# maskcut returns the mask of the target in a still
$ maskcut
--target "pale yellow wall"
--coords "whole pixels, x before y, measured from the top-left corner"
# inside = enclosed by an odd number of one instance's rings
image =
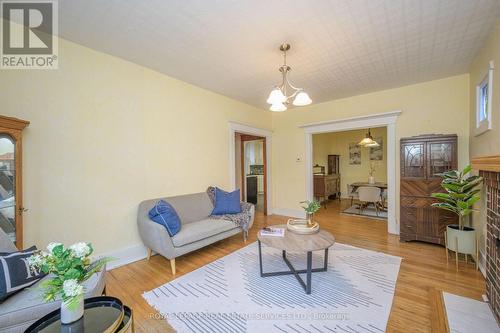
[[[485,44],[476,56],[470,68],[470,133],[470,158],[481,156],[500,154],[500,52],[500,20],[498,20],[493,31]],[[493,78],[492,111],[492,129],[478,136],[475,135],[476,117],[476,87],[482,80],[486,74],[491,60],[493,60],[495,67]],[[482,198],[477,204],[478,213],[473,214],[472,219],[473,226],[479,231],[480,248],[483,253],[485,249],[486,221],[486,194],[484,188],[481,194]]]
[[[397,110],[402,110],[402,114],[399,118],[396,127],[396,137],[399,145],[399,139],[403,137],[429,133],[456,133],[459,137],[459,162],[460,166],[467,164],[469,159],[468,142],[469,138],[469,98],[468,94],[469,86],[468,74],[443,79],[357,96],[299,108],[292,109],[286,112],[273,114],[273,145],[272,168],[274,207],[280,208],[299,209],[299,202],[305,200],[305,167],[304,163],[305,147],[305,141],[304,130],[298,126],[316,122],[348,118]],[[399,203],[399,152],[396,157],[397,185],[397,207]],[[295,160],[300,157],[299,163]]]
[[[347,196],[347,184],[351,184],[355,182],[364,182],[368,181],[370,167],[370,163],[373,163],[375,168],[374,177],[377,182],[387,182],[387,148],[387,132],[385,127],[371,129],[371,133],[374,138],[382,137],[383,149],[383,160],[377,161],[371,161],[369,157],[369,148],[361,148],[361,165],[353,165],[349,164],[349,143],[357,143],[364,137],[368,130],[357,130],[329,133],[317,134],[313,135],[313,165],[318,164],[324,166],[327,173],[327,159],[329,154],[333,154],[340,155],[340,160],[341,188],[342,196]]]
[[[470,68],[470,112],[469,116],[470,120],[470,157],[500,154],[500,20],[498,20],[494,30],[483,47],[476,56]],[[494,61],[495,68],[493,78],[492,113],[492,117],[493,129],[478,136],[474,134],[476,122],[476,87],[482,80],[487,73],[490,59]]]
[[[204,191],[210,185],[214,184],[225,188],[229,186],[229,121],[231,120],[269,129],[271,125],[270,113],[199,88],[126,61],[66,41],[59,40],[59,70],[0,71],[0,90],[1,114],[32,121],[24,135],[24,202],[29,211],[25,215],[25,245],[45,246],[50,241],[72,242],[79,241],[92,241],[98,254],[140,244],[136,223],[136,213],[139,202],[145,199]]]

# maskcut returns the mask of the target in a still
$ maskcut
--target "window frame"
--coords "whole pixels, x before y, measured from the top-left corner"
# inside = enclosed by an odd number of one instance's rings
[[[476,108],[475,112],[476,116],[476,122],[475,135],[477,136],[482,134],[492,129],[492,106],[493,84],[493,74],[494,66],[493,61],[490,61],[488,69],[486,74],[481,77],[481,81],[476,85]],[[487,85],[487,97],[486,118],[481,120],[482,92],[482,91],[485,85]]]

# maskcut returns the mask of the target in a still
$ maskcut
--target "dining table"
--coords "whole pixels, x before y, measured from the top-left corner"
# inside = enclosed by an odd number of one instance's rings
[[[354,192],[356,190],[360,187],[368,186],[369,187],[378,187],[383,191],[387,189],[387,183],[379,182],[372,183],[366,182],[355,182],[351,184],[350,184],[353,188]]]
[[[355,182],[349,185],[353,186],[352,187],[352,190],[356,192],[357,191],[359,187],[377,187],[381,189],[381,205],[380,209],[385,210],[387,210],[386,196],[382,195],[387,189],[388,188],[387,183],[379,182],[372,183],[366,182]]]

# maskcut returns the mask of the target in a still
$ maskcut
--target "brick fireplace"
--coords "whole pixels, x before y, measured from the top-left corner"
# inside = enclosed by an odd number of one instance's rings
[[[486,200],[487,204],[487,213],[486,222],[487,226],[485,262],[486,282],[487,296],[490,302],[490,306],[498,321],[500,322],[500,156],[491,156],[489,157],[475,158],[472,163],[474,168],[479,170],[480,175],[484,178],[484,185],[486,189],[487,196]]]

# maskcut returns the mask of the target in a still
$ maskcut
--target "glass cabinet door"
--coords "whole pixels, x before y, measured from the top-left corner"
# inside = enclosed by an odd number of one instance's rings
[[[401,155],[402,163],[402,176],[412,178],[425,178],[425,148],[424,144],[420,143],[408,143],[402,145],[402,157]]]
[[[440,177],[436,175],[450,170],[455,169],[453,157],[454,149],[454,144],[450,142],[436,142],[434,143],[429,143],[429,157],[428,161],[429,165],[428,170],[429,170],[428,177],[431,178]]]
[[[0,134],[0,227],[11,239],[14,243],[16,240],[16,185],[15,141],[9,136]]]

